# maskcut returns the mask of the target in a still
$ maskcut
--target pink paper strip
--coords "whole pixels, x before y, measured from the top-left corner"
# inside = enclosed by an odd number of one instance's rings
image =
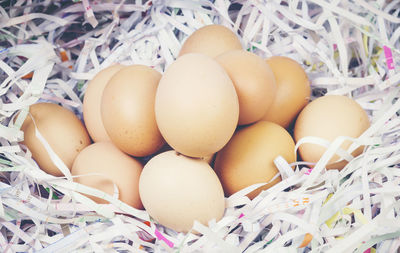
[[[156,228],[155,230],[155,234],[158,240],[162,240],[171,248],[175,247],[174,246],[174,244],[163,236]]]
[[[385,56],[386,60],[386,64],[387,64],[389,70],[393,70],[394,68],[394,63],[391,49],[389,47],[385,46],[383,46]]]

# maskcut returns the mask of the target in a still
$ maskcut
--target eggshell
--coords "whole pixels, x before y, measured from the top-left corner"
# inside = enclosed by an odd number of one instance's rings
[[[260,120],[264,115],[274,100],[276,92],[276,85],[274,75],[266,62],[260,57],[255,54],[241,50],[234,50],[223,53],[215,58],[220,65],[224,68],[233,82],[239,99],[239,119],[238,124],[241,125],[249,124]]]
[[[225,206],[223,189],[219,180],[212,168],[202,159],[190,158],[179,154],[174,151],[167,151],[154,157],[145,165],[139,181],[139,190],[141,199],[146,210],[157,222],[178,232],[186,232],[191,229],[195,220],[207,225],[210,220],[215,219],[218,221],[223,215]]]
[[[275,78],[277,86],[277,91],[274,100],[262,118],[263,120],[272,121],[287,129],[308,102],[310,97],[310,84],[307,75],[301,65],[295,61],[287,57],[281,56],[274,56],[267,59],[266,61],[270,68],[271,68]]]
[[[300,114],[295,124],[294,135],[296,142],[302,138],[308,136],[316,136],[327,140],[332,141],[339,136],[347,136],[356,138],[360,136],[370,125],[369,119],[367,114],[357,102],[345,96],[333,95],[327,95],[316,99],[305,107]],[[326,150],[326,148],[320,145],[306,143],[299,146],[299,152],[303,160],[309,162],[317,162]],[[346,162],[338,162],[339,156],[335,156],[329,162],[327,168],[340,169],[344,167]],[[340,147],[346,149],[351,145],[351,141],[347,141]],[[362,152],[362,147],[354,151],[353,155],[356,156]]]
[[[21,128],[24,133],[24,139],[23,143],[28,147],[32,154],[32,156],[38,164],[41,169],[46,172],[55,176],[63,176],[62,172],[60,171],[52,161],[46,150],[35,134],[35,124],[41,134],[49,144],[55,153],[56,153],[70,170],[75,158],[81,150],[90,144],[90,138],[84,126],[74,113],[63,107],[52,103],[38,103],[31,106],[29,110],[31,117],[28,115]]]
[[[186,54],[178,59],[168,67],[160,81],[156,94],[155,111],[157,123],[161,132],[167,143],[177,151],[188,156],[195,157],[206,157],[218,151],[227,143],[234,132],[237,124],[239,111],[238,98],[234,87],[229,77],[222,67],[213,59],[205,55],[199,54]]]
[[[117,64],[104,69],[97,73],[93,79],[89,82],[84,96],[83,103],[83,116],[86,127],[91,137],[94,142],[105,141],[111,141],[103,125],[101,117],[101,100],[104,89],[108,82],[115,73],[125,66]]]
[[[296,159],[295,152],[295,144],[289,133],[283,128],[275,123],[264,121],[260,121],[252,125],[243,128],[237,131],[227,145],[217,154],[214,168],[221,181],[226,195],[229,196],[240,190],[257,183],[267,183],[279,172],[273,161],[276,157],[281,156],[289,163],[293,163]],[[255,190],[248,194],[248,198],[254,198],[263,190],[267,189],[281,181],[280,176],[268,184]]]
[[[209,56],[214,57],[227,51],[232,50],[238,49],[242,49],[241,41],[240,43],[237,35],[228,28],[224,26],[220,25],[208,25],[199,29],[192,34],[187,38],[182,46],[180,51],[179,56],[189,53],[201,53]]]
[[[137,160],[129,156],[121,151],[110,142],[97,142],[83,149],[76,158],[73,164],[71,172],[75,176],[74,181],[90,187],[98,189],[112,196],[114,193],[114,183],[117,187],[119,192],[119,199],[127,204],[139,209],[143,208],[139,194],[139,180],[143,165]],[[108,201],[92,196],[87,196],[89,197],[98,203],[108,203]]]
[[[208,156],[201,158],[204,160],[209,164],[212,165],[213,162],[216,154],[215,152],[214,154],[212,154]]]
[[[155,153],[165,143],[157,126],[154,110],[155,97],[156,91],[161,74],[155,70],[149,67],[141,65],[131,65],[123,68],[116,73],[110,80],[104,90],[101,103],[101,113],[104,126],[112,142],[121,150],[131,155],[140,157],[149,155]]]
[[[173,148],[167,144],[164,145],[164,146],[160,148],[157,152],[149,156],[144,157],[141,159],[140,159],[143,164],[144,162],[144,164],[148,161],[153,157],[161,153],[163,153],[167,151],[173,150]],[[213,153],[213,154],[203,157],[199,158],[205,160],[211,167],[214,160],[216,153]]]

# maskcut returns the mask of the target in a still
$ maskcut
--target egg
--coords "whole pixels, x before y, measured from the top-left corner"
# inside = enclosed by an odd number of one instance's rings
[[[238,49],[242,49],[242,45],[237,36],[237,35],[228,28],[222,25],[214,25],[205,26],[199,29],[190,35],[185,41],[182,46],[180,51],[179,56],[189,53],[201,53],[209,56],[214,57],[227,51],[232,50]]]
[[[154,106],[157,87],[161,76],[159,72],[147,66],[141,65],[127,66],[115,73],[106,86],[104,90],[101,102],[101,115],[103,123],[108,135],[113,143],[124,152],[134,156],[141,157],[149,155],[154,153],[163,146],[165,142],[158,128],[155,118]]]
[[[208,156],[202,158],[209,164],[212,165],[213,162],[215,157],[216,153],[212,154]]]
[[[41,134],[53,150],[70,170],[74,160],[81,150],[90,144],[90,138],[83,124],[73,112],[61,106],[50,103],[38,103],[31,106],[29,110],[30,113],[25,120],[21,128],[24,133],[24,139],[23,144],[25,144],[31,152],[33,157],[41,169],[46,172],[55,176],[63,176],[62,172],[60,171],[52,161],[44,146],[36,136],[35,129],[35,125]]]
[[[274,56],[267,59],[266,61],[273,73],[276,81],[277,91],[274,100],[262,118],[263,120],[275,122],[287,129],[300,112],[308,103],[310,96],[310,83],[306,73],[300,64],[290,58],[282,56]]]
[[[260,121],[237,131],[229,142],[221,151],[217,153],[214,168],[223,186],[225,194],[229,196],[249,186],[259,183],[268,183],[279,172],[274,163],[275,157],[282,156],[288,163],[292,163],[296,161],[295,151],[295,144],[289,133],[283,128],[277,124],[265,121]],[[269,188],[281,181],[280,175],[271,182],[249,193],[248,197],[252,199],[258,195],[261,191]]]
[[[167,143],[177,151],[185,155],[193,157],[206,157],[218,151],[227,143],[234,132],[237,124],[239,112],[239,107],[238,98],[232,82],[223,68],[213,59],[205,55],[192,53],[193,54],[187,54],[179,58],[167,68],[161,79],[156,93],[155,108],[156,120],[159,128]]]
[[[74,162],[72,168],[71,173],[75,176],[74,181],[79,183],[102,191],[112,196],[114,193],[114,184],[117,186],[119,194],[119,199],[129,205],[142,210],[143,206],[139,194],[139,180],[143,167],[139,161],[122,152],[110,142],[98,142],[88,146],[79,153]],[[87,196],[89,197],[98,203],[103,204],[108,203],[108,201],[92,196]]]
[[[155,153],[150,156],[145,157],[142,159],[140,160],[145,163],[153,157],[161,153],[172,150],[174,149],[167,144],[166,144]],[[216,153],[213,153],[213,154],[203,157],[200,158],[204,160],[211,165],[213,163]]]
[[[242,50],[234,50],[223,53],[215,58],[218,63],[224,68],[233,82],[239,99],[239,117],[238,124],[243,125],[253,123],[261,119],[264,115],[272,103],[275,97],[276,89],[275,78],[268,64],[260,57],[253,53]]]
[[[178,232],[186,232],[191,229],[195,220],[207,225],[209,221],[213,219],[220,220],[224,213],[225,206],[224,193],[221,184],[212,168],[202,159],[190,158],[179,154],[174,151],[167,151],[154,157],[145,165],[139,181],[139,193],[144,206],[149,215],[161,224]]]
[[[296,121],[294,131],[294,137],[297,142],[304,137],[309,136],[314,136],[319,137],[331,142],[336,138],[340,136],[346,136],[356,138],[360,136],[370,125],[369,119],[367,114],[357,102],[345,96],[333,95],[328,95],[317,98],[306,106],[299,115]],[[306,143],[299,146],[299,151],[300,155],[304,161],[316,163],[321,157],[327,148],[316,144]],[[339,161],[339,156],[335,155],[328,163],[327,169],[342,169],[347,162],[345,161]],[[363,148],[361,146],[351,154],[356,157],[361,153]],[[340,147],[345,150],[351,145],[351,141],[347,141]]]
[[[108,82],[114,74],[118,71],[123,68],[123,65],[117,64],[106,68],[97,73],[93,79],[89,82],[86,90],[84,95],[83,104],[83,116],[86,127],[91,137],[94,142],[105,141],[111,141],[103,125],[101,117],[101,100],[104,89]]]

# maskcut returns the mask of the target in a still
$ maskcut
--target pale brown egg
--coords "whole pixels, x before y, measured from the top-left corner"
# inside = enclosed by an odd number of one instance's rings
[[[110,142],[97,142],[83,149],[76,158],[73,164],[71,172],[75,176],[74,181],[90,187],[95,188],[113,196],[114,192],[114,184],[117,186],[120,200],[131,206],[139,209],[143,208],[139,194],[139,180],[143,165],[137,160],[122,152]],[[103,204],[108,203],[108,201],[92,196],[88,196],[96,202]]]
[[[189,53],[201,53],[207,55],[211,57],[215,57],[218,55],[230,50],[242,49],[241,41],[240,43],[237,35],[228,28],[224,26],[220,25],[208,25],[199,29],[192,34],[187,38],[182,46],[180,51],[179,56]]]
[[[367,129],[369,128],[370,124],[367,113],[363,109],[357,102],[345,96],[333,95],[327,95],[316,99],[310,103],[303,109],[295,123],[294,134],[296,142],[307,136],[314,136],[322,138],[328,141],[332,141],[339,136],[345,136],[357,138]],[[309,162],[317,162],[326,150],[326,148],[320,145],[307,143],[299,146],[299,152],[303,160]],[[346,165],[346,161],[338,162],[339,156],[335,155],[329,162],[327,168],[337,169],[341,169]],[[340,148],[346,149],[351,145],[351,141],[346,141]],[[353,156],[358,156],[362,151],[362,146],[353,152]]]
[[[157,154],[163,153],[167,151],[173,150],[172,146],[171,148],[167,143],[162,147],[155,153],[150,156],[144,157],[145,158],[141,160],[145,163],[149,160],[154,156],[159,155]],[[213,154],[203,157],[200,158],[204,160],[209,164],[212,165],[213,162],[215,157],[216,153],[213,153]]]
[[[215,58],[218,63],[225,69],[234,84],[239,100],[239,118],[238,125],[245,125],[258,121],[263,117],[275,98],[276,90],[276,85],[273,73],[266,62],[260,57],[255,54],[242,50],[234,50],[223,53]]]
[[[224,193],[221,184],[212,168],[202,159],[190,158],[179,154],[174,151],[167,151],[154,157],[145,165],[139,181],[139,190],[141,199],[146,210],[157,222],[178,232],[186,232],[191,229],[195,220],[205,225],[212,219],[220,220],[223,215],[225,207]]]
[[[167,143],[177,151],[188,156],[195,157],[206,157],[218,151],[227,143],[234,132],[238,121],[239,107],[237,95],[234,87],[229,77],[222,67],[213,59],[203,54],[186,54],[178,59],[168,67],[160,81],[157,91],[155,105],[156,120],[160,130]]]
[[[103,123],[108,135],[114,144],[124,152],[134,156],[140,157],[149,155],[155,153],[165,143],[157,126],[154,110],[155,96],[158,84],[161,77],[160,73],[149,67],[141,65],[131,65],[123,68],[116,73],[110,80],[104,90],[101,103],[101,113]]]
[[[282,56],[274,56],[267,59],[266,61],[270,68],[271,68],[275,78],[277,87],[277,91],[274,100],[262,118],[263,120],[272,121],[288,129],[289,126],[308,102],[310,97],[310,83],[306,73],[300,64],[290,58]]]
[[[90,144],[90,138],[84,126],[74,113],[63,107],[52,103],[38,103],[31,106],[29,111],[32,118],[28,115],[21,128],[24,133],[24,139],[23,143],[28,147],[31,152],[33,157],[41,169],[46,172],[55,176],[63,176],[62,172],[58,169],[51,159],[45,148],[36,136],[35,131],[35,124],[40,133],[50,145],[53,150],[70,170],[75,158],[81,150]],[[35,123],[34,125],[32,117]]]
[[[93,79],[89,82],[87,88],[85,92],[83,103],[83,116],[86,127],[91,137],[94,142],[105,141],[111,141],[103,125],[101,117],[101,100],[104,89],[108,82],[115,73],[125,66],[117,64],[104,69],[97,73]]]
[[[240,190],[257,183],[267,183],[279,172],[274,163],[274,159],[281,155],[288,163],[292,163],[296,161],[295,151],[295,144],[289,133],[283,128],[275,123],[264,121],[260,121],[252,125],[243,128],[237,131],[227,145],[221,151],[217,153],[214,168],[222,183],[226,196],[230,196]],[[282,180],[280,176],[271,182],[249,193],[248,197],[252,199],[258,195],[261,191],[269,188]]]

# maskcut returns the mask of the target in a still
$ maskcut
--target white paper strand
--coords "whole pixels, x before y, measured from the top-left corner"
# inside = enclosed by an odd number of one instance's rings
[[[400,1],[344,0],[303,0],[289,1],[271,0],[249,1],[239,0],[194,1],[173,0],[151,1],[137,1],[133,4],[126,1],[84,1],[71,0],[69,4],[51,1],[29,1],[19,0],[12,6],[0,7],[0,199],[0,248],[2,252],[118,252],[351,252],[394,252],[399,246],[400,150],[400,121],[398,113],[400,109],[400,43]],[[310,136],[298,141],[295,152],[302,143],[315,143],[328,148],[323,157],[315,164],[300,162],[289,164],[280,156],[275,159],[282,181],[250,200],[246,195],[264,184],[253,185],[238,192],[226,199],[225,216],[219,221],[212,221],[206,226],[196,222],[193,229],[201,233],[177,233],[158,224],[144,211],[136,209],[103,192],[73,182],[68,169],[47,144],[47,150],[67,178],[56,178],[41,171],[26,148],[19,142],[24,138],[20,128],[30,106],[38,101],[58,103],[74,112],[82,119],[82,98],[88,81],[100,70],[116,62],[123,64],[145,64],[162,72],[177,56],[181,45],[190,34],[200,27],[213,23],[223,24],[239,34],[245,49],[264,57],[275,55],[285,55],[303,64],[311,81],[314,99],[320,92],[350,96],[366,110],[371,120],[371,127],[358,138],[340,137],[331,142]],[[334,154],[349,162],[342,171],[326,170],[326,165]],[[99,205],[84,195],[96,196],[111,202],[106,205]],[[347,151],[339,148],[346,139],[354,143]],[[350,154],[360,146],[364,146],[364,152],[356,158]],[[82,31],[77,32],[73,26],[79,22]],[[59,6],[55,12],[49,13],[48,7]],[[59,59],[62,51],[68,59]]]

